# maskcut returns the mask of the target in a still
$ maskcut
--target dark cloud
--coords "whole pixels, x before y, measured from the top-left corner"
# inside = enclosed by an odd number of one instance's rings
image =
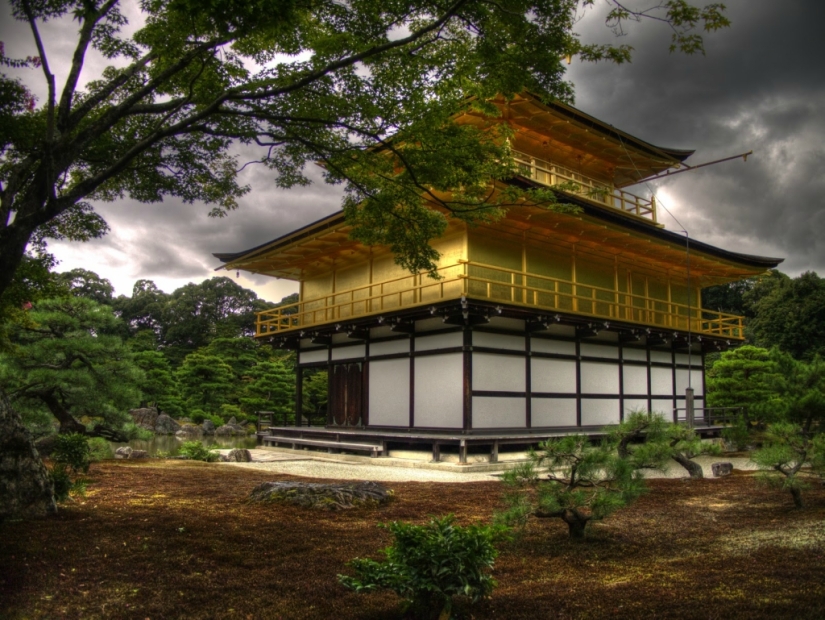
[[[825,148],[825,77],[821,64],[825,56],[825,38],[821,34],[825,3],[737,0],[727,3],[732,28],[705,36],[707,55],[690,57],[668,53],[669,32],[652,24],[632,25],[623,41],[635,47],[633,63],[621,66],[573,64],[569,76],[576,86],[577,106],[597,117],[653,143],[672,147],[697,149],[688,163],[695,164],[753,150],[746,164],[739,160],[683,174],[651,185],[693,237],[739,252],[787,257],[781,269],[793,274],[810,269],[825,273],[825,245],[821,237],[825,216]],[[577,28],[584,36],[609,41],[609,31],[591,14]],[[681,228],[663,213],[662,220],[672,230]],[[643,185],[632,189],[648,191]]]

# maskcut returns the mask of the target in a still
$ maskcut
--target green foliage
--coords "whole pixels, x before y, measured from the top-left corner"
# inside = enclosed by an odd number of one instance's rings
[[[248,415],[252,415],[257,411],[273,411],[277,420],[294,418],[295,404],[295,369],[282,358],[267,362],[260,362],[248,371],[245,377],[245,383],[240,402],[244,412]]]
[[[825,280],[813,272],[806,272],[796,278],[790,278],[774,269],[769,276],[761,278],[744,297],[750,319],[747,326],[749,339],[759,346],[768,348],[776,346],[796,359],[810,361],[817,355],[825,357]]]
[[[822,435],[812,437],[798,424],[783,422],[768,426],[763,447],[752,454],[752,460],[766,471],[762,473],[761,479],[772,486],[790,492],[797,508],[803,508],[801,491],[809,487],[808,481],[812,475],[822,472],[821,466],[825,460],[825,440]],[[814,469],[810,472],[802,469],[806,465],[812,465]]]
[[[129,421],[124,424],[122,428],[122,432],[129,441],[135,440],[148,441],[154,436],[153,432],[136,424],[134,421]]]
[[[56,439],[54,450],[52,451],[51,458],[54,463],[60,464],[65,466],[71,474],[84,473],[88,471],[91,460],[90,455],[90,448],[85,435],[77,433],[59,434]]]
[[[141,405],[147,407],[155,407],[174,416],[180,413],[180,403],[179,389],[169,361],[162,353],[152,350],[145,350],[134,353],[134,364],[143,371],[143,377],[139,383],[142,396]]]
[[[86,418],[102,423],[113,429],[119,429],[128,418],[126,411],[139,403],[138,385],[143,374],[133,363],[131,353],[115,333],[119,323],[110,308],[81,297],[66,297],[38,301],[29,313],[30,324],[13,326],[9,333],[14,350],[0,354],[0,380],[18,409],[24,412],[47,412],[54,416],[64,430],[84,432],[84,426],[77,421]]]
[[[231,367],[216,356],[193,353],[186,356],[176,373],[176,377],[179,383],[181,395],[185,398],[188,406],[201,409],[211,415],[219,412],[221,405],[225,404],[234,388],[235,377]]]
[[[49,472],[49,475],[53,484],[55,501],[59,503],[65,502],[69,497],[74,487],[74,483],[70,474],[65,466],[56,463]]]
[[[592,448],[585,435],[571,435],[558,439],[551,439],[540,444],[538,450],[530,450],[529,462],[505,473],[503,481],[510,490],[504,497],[509,509],[498,517],[501,522],[514,525],[524,525],[530,515],[541,518],[559,518],[568,524],[570,536],[574,538],[584,538],[586,525],[593,520],[601,520],[633,501],[645,490],[644,482],[638,472],[640,465],[634,458],[618,456],[615,443],[607,441]],[[539,478],[538,468],[547,467],[547,478]]]
[[[350,564],[358,575],[354,577],[339,575],[339,579],[343,585],[358,592],[368,592],[384,589],[391,590],[410,602],[415,617],[428,618],[435,612],[441,612],[440,618],[449,618],[454,596],[467,597],[472,603],[490,596],[496,583],[489,573],[497,555],[495,544],[504,537],[506,529],[500,526],[472,525],[465,527],[455,525],[453,515],[431,519],[427,526],[395,522],[383,525],[393,536],[393,544],[382,551],[386,559],[382,562],[357,557]]]
[[[183,442],[179,450],[179,454],[194,460],[209,462],[216,462],[219,458],[219,453],[208,449],[204,445],[201,441],[188,441]]]
[[[707,401],[709,407],[745,407],[746,419],[752,423],[763,424],[777,420],[781,409],[779,401],[778,387],[781,381],[781,375],[776,361],[768,350],[757,347],[746,345],[730,351],[724,352],[707,374]]]
[[[89,459],[93,462],[114,458],[114,453],[109,442],[105,439],[101,437],[94,437],[87,440],[89,448]]]
[[[307,418],[317,422],[322,415],[326,412],[328,397],[328,373],[325,369],[311,373],[305,370],[303,385],[302,404],[303,415]]]
[[[736,415],[731,424],[724,427],[721,433],[722,438],[729,444],[735,447],[736,450],[744,450],[750,445],[752,440],[750,427],[744,415]]]

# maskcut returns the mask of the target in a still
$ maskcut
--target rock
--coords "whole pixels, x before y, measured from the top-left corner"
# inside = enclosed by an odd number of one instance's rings
[[[130,459],[148,458],[149,456],[148,452],[144,450],[140,450],[132,449],[127,458]]]
[[[205,419],[202,424],[202,429],[204,434],[211,435],[215,434],[216,427],[212,421],[208,419]]]
[[[240,435],[245,435],[246,431],[242,428],[237,425],[226,424],[219,427],[215,430],[215,435],[225,435],[229,436]]]
[[[115,451],[115,459],[128,459],[133,450],[130,446],[124,446],[122,447],[118,447]]]
[[[34,445],[41,457],[49,457],[56,448],[58,434],[46,435],[48,436],[41,437],[34,442]]]
[[[182,426],[166,414],[160,414],[157,418],[155,424],[155,432],[158,434],[175,434]]]
[[[143,408],[133,409],[129,411],[129,414],[133,419],[136,425],[147,430],[154,431],[157,418],[159,417],[158,411],[154,406],[149,408]]]
[[[239,424],[238,423],[235,416],[232,416],[228,422],[225,424],[232,426],[236,426]]]
[[[57,507],[54,498],[53,484],[28,431],[23,424],[19,414],[11,405],[6,396],[4,391],[0,389],[0,523],[4,520],[28,519],[56,513]]]
[[[228,453],[227,458],[227,462],[252,462],[251,452],[247,449],[233,449]]]
[[[284,482],[265,482],[255,486],[250,495],[250,501],[277,502],[290,503],[298,506],[319,508],[329,510],[349,509],[355,507],[380,505],[389,502],[393,494],[391,490],[376,482],[365,482],[330,484],[282,481]]]
[[[184,438],[188,438],[199,437],[203,434],[203,430],[200,426],[190,425],[184,425],[175,433],[176,437]]]
[[[712,464],[711,467],[714,477],[721,477],[726,476],[731,474],[733,469],[732,463],[728,462],[718,462]]]

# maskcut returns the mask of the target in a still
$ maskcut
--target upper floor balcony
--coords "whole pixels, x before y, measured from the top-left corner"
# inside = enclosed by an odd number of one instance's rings
[[[335,292],[328,295],[257,313],[256,336],[263,337],[295,330],[304,330],[327,324],[465,297],[472,299],[506,303],[546,312],[559,312],[650,327],[692,332],[696,334],[741,340],[744,336],[742,317],[709,310],[646,294],[637,294],[475,262],[460,260],[455,264],[438,269],[442,279],[436,280],[420,274]]]
[[[596,202],[619,210],[623,212],[641,217],[657,224],[657,213],[655,197],[647,199],[614,187],[564,167],[532,156],[520,151],[512,150],[512,155],[522,173],[537,183],[548,186],[560,186]]]

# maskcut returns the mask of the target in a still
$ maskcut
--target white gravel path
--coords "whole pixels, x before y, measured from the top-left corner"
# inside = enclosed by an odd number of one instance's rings
[[[225,463],[228,465],[292,476],[342,480],[367,480],[385,482],[402,482],[409,481],[449,483],[487,481],[497,480],[503,468],[492,471],[479,472],[461,471],[462,466],[444,463],[433,466],[420,461],[392,459],[391,463],[384,459],[358,459],[350,457],[346,460],[338,460],[300,453],[277,452],[266,450],[251,450],[255,463]],[[711,463],[723,461],[732,462],[734,469],[745,470],[757,469],[746,457],[727,458],[721,457],[700,457],[695,460],[701,464],[706,478],[712,478]],[[688,473],[675,462],[663,472],[651,471],[645,473],[647,478],[686,478]]]

